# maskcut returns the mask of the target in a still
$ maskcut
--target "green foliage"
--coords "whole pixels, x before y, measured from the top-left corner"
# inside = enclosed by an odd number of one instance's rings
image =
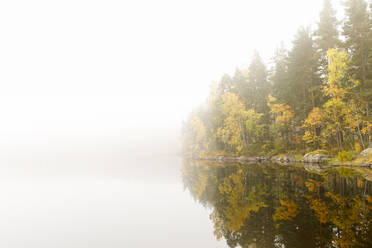
[[[338,160],[342,162],[345,162],[350,161],[354,159],[354,155],[352,151],[339,151],[337,157]]]
[[[318,150],[316,150],[309,153],[313,156],[317,154],[320,154],[329,155],[329,152],[325,150],[320,150],[322,149]]]

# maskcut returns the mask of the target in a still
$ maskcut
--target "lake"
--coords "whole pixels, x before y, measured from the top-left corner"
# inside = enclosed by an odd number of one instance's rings
[[[181,175],[181,158],[167,156],[147,158],[127,158],[127,163],[120,163],[107,159],[107,163],[103,161],[91,161],[87,163],[86,159],[68,163],[48,160],[32,161],[12,161],[0,168],[0,220],[0,247],[15,248],[78,248],[87,247],[91,248],[158,247],[226,247],[225,243],[216,241],[213,235],[213,226],[209,219],[209,210],[205,209],[198,204],[184,187]]]
[[[212,210],[210,217],[214,227],[214,234],[216,239],[225,240],[230,247],[350,247],[372,247],[372,184],[370,180],[371,171],[347,168],[323,168],[318,165],[308,165],[295,164],[291,165],[267,164],[220,164],[207,162],[185,161],[182,168],[185,185],[200,204]]]
[[[317,167],[305,168],[299,165],[254,164],[250,165],[209,163],[184,160],[173,156],[160,156],[148,158],[141,157],[129,159],[125,163],[98,161],[90,163],[78,161],[65,164],[56,162],[51,164],[41,161],[30,164],[25,161],[10,162],[0,168],[0,215],[0,247],[14,248],[29,247],[41,248],[60,247],[234,247],[300,247],[347,247],[372,247],[372,226],[371,222],[372,206],[372,185],[363,172],[341,168],[324,170]]]

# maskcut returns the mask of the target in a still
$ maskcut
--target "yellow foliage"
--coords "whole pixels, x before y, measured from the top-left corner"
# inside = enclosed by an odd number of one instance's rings
[[[357,153],[360,153],[362,150],[362,148],[358,142],[357,141],[354,145],[354,148]]]
[[[224,209],[223,214],[227,219],[226,224],[227,229],[231,231],[237,231],[243,226],[245,221],[250,217],[251,212],[257,212],[262,207],[268,206],[261,199],[264,194],[264,188],[254,188],[247,194],[245,191],[245,186],[244,184],[245,176],[242,170],[240,168],[236,173],[232,174],[227,178],[224,179],[223,183],[218,186],[218,190],[224,197],[227,201],[227,207]]]
[[[320,223],[325,223],[329,221],[328,214],[328,210],[327,205],[323,202],[317,199],[312,199],[310,203],[310,207],[313,211],[314,209],[315,214],[317,217]]]
[[[217,240],[220,240],[223,236],[223,230],[222,232],[223,226],[223,218],[221,218],[215,208],[214,211],[210,214],[209,218],[213,221],[214,225],[214,234]]]
[[[323,87],[324,94],[331,97],[336,98],[343,99],[348,91],[353,87],[359,83],[351,78],[346,74],[350,60],[346,52],[342,51],[341,52],[336,49],[330,49],[327,53],[327,57],[329,62],[328,65],[328,75],[327,86]]]
[[[299,213],[299,208],[297,204],[294,201],[290,200],[280,200],[281,206],[277,207],[276,206],[275,213],[273,216],[273,220],[276,221],[283,220],[292,221]]]
[[[193,135],[192,134],[193,140],[191,147],[190,147],[192,151],[197,152],[202,152],[206,150],[207,150],[208,146],[207,137],[207,133],[206,128],[203,122],[198,116],[194,116],[194,117],[191,122],[191,127]]]
[[[240,100],[238,96],[230,92],[222,94],[222,104],[221,109],[224,116],[223,124],[224,125],[217,130],[217,137],[224,143],[228,145],[240,154],[247,142],[244,136],[250,133],[255,132],[255,134],[261,130],[258,124],[263,114],[257,114],[253,109],[247,110],[244,105]]]
[[[305,185],[310,192],[318,192],[320,185],[321,187],[321,182],[313,180],[314,179],[309,179],[309,180],[305,182]]]
[[[242,137],[243,128],[243,124],[246,114],[245,106],[244,105],[235,94],[228,92],[222,95],[222,111],[225,116],[223,127],[219,128],[217,132],[217,136],[225,143],[235,148],[238,152],[242,151],[244,145]]]
[[[267,97],[269,98],[268,105],[269,106],[271,110],[270,112],[274,114],[276,116],[275,118],[275,122],[280,124],[283,125],[287,125],[290,123],[294,116],[294,113],[290,106],[284,103],[274,103],[278,100],[276,98],[270,95]]]
[[[327,85],[323,86],[323,94],[329,98],[327,102],[320,108],[315,107],[310,113],[302,125],[305,130],[303,140],[307,143],[314,143],[322,145],[323,147],[327,140],[329,141],[330,137],[334,137],[338,141],[339,149],[342,145],[341,136],[345,136],[346,132],[355,132],[356,127],[358,127],[360,118],[355,114],[355,105],[348,97],[352,88],[356,86],[358,82],[352,79],[347,73],[349,59],[346,52],[340,52],[335,49],[330,49],[327,53],[329,63],[328,68]],[[320,135],[318,131],[322,127],[323,129]]]
[[[322,143],[323,141],[322,137],[317,133],[317,129],[321,127],[324,121],[324,115],[323,111],[319,108],[315,107],[309,114],[307,118],[305,120],[302,127],[306,129],[303,139],[306,143],[316,143],[314,142]]]

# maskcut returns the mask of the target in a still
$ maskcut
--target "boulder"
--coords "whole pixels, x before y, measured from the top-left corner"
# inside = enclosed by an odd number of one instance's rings
[[[305,163],[304,166],[305,170],[310,171],[314,171],[321,172],[325,171],[325,167],[324,169],[319,163]]]
[[[215,159],[219,162],[223,162],[224,160],[224,156],[219,156]]]
[[[364,150],[359,154],[363,157],[367,157],[372,156],[372,148],[368,148]]]
[[[306,153],[304,157],[304,162],[309,163],[319,163],[324,162],[329,160],[329,156],[325,154],[319,153]]]

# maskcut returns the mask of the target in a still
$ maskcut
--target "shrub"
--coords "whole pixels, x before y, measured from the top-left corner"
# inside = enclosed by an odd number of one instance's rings
[[[354,148],[358,154],[359,153],[362,151],[362,148],[360,144],[358,143],[360,142],[356,142],[354,145]]]
[[[349,151],[340,151],[339,153],[338,151],[337,159],[343,162],[349,161],[353,160],[354,156],[353,157],[353,152]]]
[[[309,153],[313,156],[317,154],[320,154],[329,155],[328,151],[324,150],[316,150]]]
[[[282,139],[276,138],[274,141],[274,150],[278,153],[283,153],[287,152],[286,150],[286,146],[284,141]]]

